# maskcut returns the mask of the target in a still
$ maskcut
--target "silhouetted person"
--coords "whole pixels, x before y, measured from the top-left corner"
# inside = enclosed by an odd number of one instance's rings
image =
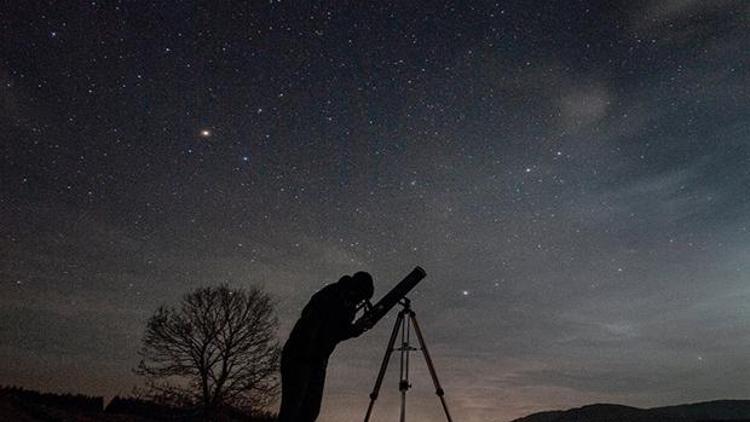
[[[295,325],[283,349],[281,363],[282,387],[282,399],[278,422],[314,422],[319,413],[321,404],[328,359],[337,344],[342,341],[359,335],[365,330],[352,324],[359,306],[372,297],[374,288],[372,278],[368,272],[358,272],[351,276],[344,276],[337,282],[326,286],[312,296]]]

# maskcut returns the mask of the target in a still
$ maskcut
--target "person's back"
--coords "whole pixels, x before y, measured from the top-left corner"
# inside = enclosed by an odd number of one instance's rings
[[[352,323],[357,311],[357,305],[372,297],[373,291],[372,278],[368,273],[358,272],[352,277],[344,276],[336,283],[328,285],[313,295],[292,330],[282,352],[281,368],[282,380],[282,400],[279,416],[279,422],[311,422],[316,419],[320,409],[328,359],[338,343],[349,338],[358,336],[363,329],[355,327]]]
[[[343,300],[342,284],[334,283],[326,286],[314,294],[303,310],[301,315],[291,332],[283,350],[284,354],[308,361],[316,361],[327,360],[338,342],[346,339],[352,321],[356,313],[356,307],[347,307]]]

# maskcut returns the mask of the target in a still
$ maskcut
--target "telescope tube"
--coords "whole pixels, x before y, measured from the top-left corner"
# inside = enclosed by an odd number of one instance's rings
[[[384,316],[422,280],[426,275],[425,270],[417,266],[400,282],[374,305],[361,317],[355,323],[355,325],[368,329],[372,327]]]

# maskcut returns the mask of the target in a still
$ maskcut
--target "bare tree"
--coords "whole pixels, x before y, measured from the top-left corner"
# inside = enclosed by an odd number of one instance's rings
[[[268,295],[257,288],[246,290],[220,286],[199,288],[185,295],[177,307],[162,306],[149,318],[139,354],[142,359],[135,372],[145,376],[153,394],[182,405],[200,406],[207,415],[224,406],[228,406],[253,411],[267,406],[277,396],[279,384],[277,374],[279,359],[279,344],[276,335],[277,322],[272,301]]]

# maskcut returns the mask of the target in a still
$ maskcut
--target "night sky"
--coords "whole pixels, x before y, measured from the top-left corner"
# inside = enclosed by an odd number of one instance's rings
[[[647,406],[750,396],[750,2],[717,0],[434,2],[145,2],[102,2],[5,2],[0,8],[0,154],[0,382],[44,390],[106,395],[129,393],[140,379],[132,373],[146,320],[160,303],[175,303],[183,293],[201,285],[263,286],[277,300],[282,342],[311,294],[348,272],[371,271],[379,298],[417,264],[429,274],[411,296],[456,421],[502,421],[535,411],[604,401]],[[341,344],[331,360],[321,421],[348,422],[363,416],[393,321],[391,317],[358,339]],[[417,359],[408,406],[414,420],[441,420],[441,410],[422,361]],[[375,409],[376,421],[398,415],[397,367],[393,365]]]

